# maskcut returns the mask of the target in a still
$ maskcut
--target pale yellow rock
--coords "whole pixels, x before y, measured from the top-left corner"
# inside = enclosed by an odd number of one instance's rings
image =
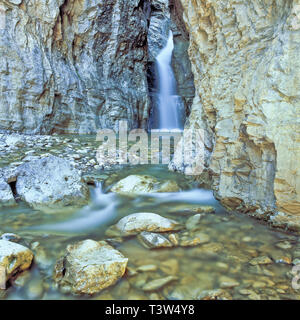
[[[114,229],[121,233],[121,235],[130,235],[139,233],[144,231],[149,232],[164,232],[176,230],[180,229],[181,225],[177,221],[166,218],[154,213],[142,212],[144,213],[135,213],[127,216],[121,219],[115,226],[111,227],[111,229]]]
[[[190,35],[190,44],[189,53],[195,80],[196,94],[188,124],[189,128],[200,128],[205,129],[206,163],[213,174],[212,184],[217,196],[227,208],[241,210],[247,209],[259,217],[269,216],[279,211],[288,215],[290,219],[279,219],[275,222],[277,226],[283,226],[287,220],[290,226],[293,215],[298,218],[295,224],[299,224],[300,206],[300,168],[299,164],[300,154],[300,63],[299,57],[300,47],[300,17],[296,10],[300,5],[299,0],[287,1],[283,0],[269,1],[248,0],[240,1],[201,0],[197,1],[181,0],[184,11],[184,20]],[[171,168],[185,170],[176,156]]]
[[[30,267],[33,259],[33,255],[32,251],[25,247],[16,243],[4,240],[0,240],[0,268],[3,268],[5,271],[5,278],[6,282],[10,277],[18,272],[22,272]]]
[[[163,287],[173,281],[178,280],[178,278],[174,276],[169,276],[167,277],[153,280],[148,283],[144,285],[142,289],[145,291],[152,291],[157,290]]]
[[[112,192],[123,194],[135,194],[154,193],[159,192],[157,193],[168,192],[178,192],[180,189],[176,182],[169,180],[160,182],[154,177],[146,175],[131,175],[121,180],[111,188]]]
[[[126,270],[128,259],[124,257],[121,253],[103,241],[99,242],[92,240],[84,240],[73,245],[69,245],[65,256],[58,261],[55,268],[55,281],[59,283],[64,290],[79,294],[79,293],[94,294],[116,283],[116,281],[122,277]]]

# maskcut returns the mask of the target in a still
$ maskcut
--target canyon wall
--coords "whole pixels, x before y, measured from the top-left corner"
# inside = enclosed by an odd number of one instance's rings
[[[199,127],[205,129],[206,163],[216,197],[229,209],[244,212],[265,219],[278,226],[299,229],[300,223],[300,63],[299,55],[300,49],[300,0],[181,0],[184,10],[184,20],[190,36],[189,54],[195,79],[196,95],[188,123],[188,127]],[[175,158],[173,165],[177,170],[184,170]]]
[[[62,133],[91,133],[102,127],[114,127],[117,120],[128,119],[130,127],[146,127],[150,107],[146,74],[148,57],[147,46],[147,1],[133,0],[108,0],[104,1],[88,0],[0,0],[0,14],[5,20],[0,29],[0,130],[47,134],[55,132]]]

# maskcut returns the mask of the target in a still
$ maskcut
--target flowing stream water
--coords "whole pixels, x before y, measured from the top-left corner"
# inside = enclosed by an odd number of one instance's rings
[[[35,210],[22,203],[14,208],[1,208],[0,233],[13,232],[21,237],[20,243],[32,249],[35,255],[34,263],[30,270],[24,272],[10,282],[8,289],[0,292],[1,299],[172,299],[198,299],[205,290],[223,290],[227,297],[235,299],[300,299],[300,293],[292,288],[292,262],[300,253],[300,243],[296,235],[272,229],[267,225],[243,215],[227,212],[213,196],[211,191],[197,188],[197,184],[180,174],[169,172],[165,166],[144,165],[118,170],[114,169],[100,172],[97,187],[91,187],[92,195],[90,204],[81,209],[71,208],[62,208],[53,213]],[[152,265],[152,269],[132,275],[128,273],[114,285],[93,296],[76,296],[60,291],[53,279],[53,271],[55,263],[65,252],[67,245],[85,239],[104,240],[107,228],[129,214],[139,212],[153,212],[178,221],[184,225],[197,212],[197,208],[203,204],[213,206],[216,212],[204,214],[193,232],[204,234],[208,237],[207,243],[193,247],[181,247],[149,250],[142,245],[135,236],[119,240],[113,243],[114,247],[124,254],[129,260],[128,267],[135,270],[142,266]],[[113,184],[130,174],[149,174],[163,181],[167,179],[175,180],[182,190],[174,193],[139,195],[131,197],[110,193],[109,189]],[[165,277],[171,275],[176,276],[177,280],[153,292],[146,292],[142,289],[145,284],[152,280]],[[269,256],[273,263],[253,265],[252,258]],[[65,148],[59,144],[50,149],[64,152]],[[85,145],[83,137],[79,148]],[[192,232],[186,228],[186,234]]]

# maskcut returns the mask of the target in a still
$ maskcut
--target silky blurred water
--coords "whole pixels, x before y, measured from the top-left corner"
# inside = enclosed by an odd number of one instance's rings
[[[0,209],[0,233],[11,232],[18,234],[22,239],[21,243],[32,248],[35,254],[35,261],[31,269],[12,281],[6,291],[0,294],[3,299],[197,299],[204,290],[221,289],[225,275],[239,284],[231,288],[222,288],[234,299],[299,299],[300,294],[291,288],[291,275],[292,265],[283,262],[292,261],[300,250],[298,238],[296,235],[272,229],[267,225],[244,215],[226,212],[214,197],[210,190],[199,189],[182,175],[169,172],[165,166],[138,166],[134,168],[105,172],[107,178],[99,182],[96,188],[91,187],[92,197],[89,205],[81,209],[63,208],[51,214],[34,210],[23,204],[11,209]],[[52,280],[55,261],[62,256],[68,244],[84,239],[104,240],[106,229],[128,214],[139,212],[153,212],[178,221],[184,224],[199,205],[210,205],[216,209],[216,213],[204,214],[198,227],[199,231],[209,236],[209,243],[190,248],[170,248],[155,250],[146,249],[134,237],[112,244],[129,259],[128,267],[134,269],[144,265],[156,265],[157,271],[141,272],[134,276],[127,274],[115,285],[94,296],[76,296],[62,293]],[[153,175],[160,179],[175,179],[183,191],[175,193],[152,194],[129,197],[110,193],[109,189],[117,181],[130,174],[142,174]],[[142,285],[154,279],[165,277],[172,274],[179,278],[160,290],[148,293],[142,290]],[[272,258],[273,264],[253,267],[249,262],[253,258],[266,255]],[[164,264],[170,265],[169,270]]]

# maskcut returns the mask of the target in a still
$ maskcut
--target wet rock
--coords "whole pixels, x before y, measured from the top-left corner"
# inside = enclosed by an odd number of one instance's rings
[[[197,213],[201,214],[202,213],[208,214],[209,213],[213,213],[215,212],[215,208],[211,206],[201,205],[202,206],[196,205],[198,206],[193,205],[187,206],[189,205],[174,205],[176,206],[171,206],[173,207],[169,209],[168,212],[178,214],[185,216],[186,216]]]
[[[172,276],[168,276],[168,277],[157,279],[151,281],[144,285],[142,289],[145,291],[152,291],[161,289],[163,287],[173,281],[177,280],[179,278]]]
[[[223,289],[229,288],[233,288],[239,286],[240,284],[239,282],[234,279],[224,276],[221,276],[219,280],[220,284],[220,287]]]
[[[225,290],[219,289],[215,289],[217,290],[206,290],[201,293],[197,298],[199,300],[232,300],[232,296],[227,292]]]
[[[282,249],[290,249],[292,248],[292,244],[288,241],[283,241],[276,243],[276,247]]]
[[[209,242],[210,240],[209,236],[206,234],[202,232],[199,232],[197,233],[185,236],[180,237],[180,242],[179,240],[180,246],[186,247],[191,246],[196,246],[201,244],[205,244]]]
[[[6,281],[19,272],[26,270],[30,267],[33,259],[33,253],[27,248],[21,245],[8,241],[0,240],[0,266],[5,268],[6,277]]]
[[[300,265],[300,259],[299,258],[295,258],[297,259],[294,259],[292,263],[294,264],[292,265]]]
[[[249,296],[247,297],[251,300],[260,300],[261,298],[255,291],[248,289],[240,289],[239,292],[242,295]]]
[[[253,259],[249,262],[252,266],[263,265],[272,264],[273,262],[269,257],[265,256],[261,256]]]
[[[144,265],[139,267],[138,266],[137,271],[142,272],[153,272],[158,270],[156,269],[158,269],[156,265]]]
[[[4,240],[18,243],[21,239],[21,237],[15,234],[11,233],[4,233],[6,234],[2,234],[0,238],[0,240]]]
[[[0,177],[0,207],[3,206],[15,206],[16,204],[16,203],[12,190],[7,182]]]
[[[288,253],[284,253],[279,251],[273,250],[275,251],[270,252],[270,255],[274,261],[276,263],[291,264],[292,262],[292,258],[290,254]]]
[[[91,240],[85,240],[68,246],[66,255],[57,262],[55,269],[55,281],[58,282],[61,287],[65,287],[66,289],[78,294],[82,293],[93,294],[98,292],[116,283],[116,281],[124,275],[128,260],[118,251],[104,242],[98,242]]]
[[[253,291],[248,289],[241,289],[237,292],[239,292],[239,294],[244,295],[251,295],[249,294],[253,293]]]
[[[162,296],[161,296],[156,293],[151,293],[149,297],[151,301],[152,300],[163,300]]]
[[[28,298],[33,300],[40,299],[41,299],[44,293],[43,281],[40,279],[35,279],[31,281],[27,284],[26,290],[26,294]]]
[[[244,237],[242,239],[243,242],[251,242],[252,240],[252,238],[248,236]]]
[[[209,213],[213,213],[215,212],[215,208],[211,206],[199,206],[199,207],[191,209],[192,212],[201,213],[205,213],[205,214]]]
[[[217,268],[225,272],[229,270],[229,268],[228,264],[221,262],[217,262],[216,265]]]
[[[202,242],[202,240],[198,237],[183,237],[180,241],[180,246],[185,247],[190,247],[199,245],[206,242],[208,241]]]
[[[186,228],[187,230],[191,230],[196,229],[199,225],[202,215],[201,214],[197,214],[189,218],[186,222]]]
[[[220,243],[213,243],[215,242],[211,243],[204,244],[198,248],[195,249],[195,253],[193,254],[207,254],[212,255],[216,254],[220,252],[224,249],[224,246]]]
[[[157,233],[143,232],[142,233],[138,235],[138,239],[145,247],[150,249],[157,248],[161,248],[172,247],[173,245],[166,237],[162,235]]]
[[[252,287],[255,289],[259,289],[264,288],[268,285],[264,282],[260,281],[255,281],[252,285]]]
[[[26,163],[18,168],[18,175],[16,185],[16,191],[20,198],[34,207],[45,206],[49,207],[64,206],[81,206],[87,203],[89,198],[89,193],[88,188],[81,180],[81,176],[80,172],[72,167],[68,161],[54,156],[49,156],[42,159],[39,159]]]
[[[47,253],[45,249],[39,246],[38,248],[34,249],[33,248],[35,255],[35,263],[37,264],[40,269],[44,270],[44,272],[49,273],[52,268],[50,268],[54,265],[55,261],[49,257],[49,253]]]
[[[140,273],[136,276],[129,279],[130,284],[134,287],[139,289],[143,287],[146,283],[149,277],[147,272],[146,274],[144,271],[144,273]]]
[[[138,194],[151,193],[174,192],[178,192],[180,189],[176,182],[171,180],[163,181],[162,182],[158,180],[154,177],[145,175],[131,175],[121,180],[111,188],[112,192],[124,194]]]
[[[169,260],[162,261],[159,266],[160,270],[162,270],[165,274],[172,275],[177,275],[179,270],[179,265],[178,260],[174,259],[167,259]]]
[[[136,276],[138,273],[136,269],[130,266],[127,266],[126,275],[130,277]]]
[[[123,218],[114,226],[109,229],[107,233],[109,234],[111,229],[111,231],[115,230],[123,235],[132,235],[137,234],[144,231],[149,232],[164,232],[177,230],[183,227],[177,222],[163,217],[157,214],[153,213],[134,213]]]
[[[169,233],[168,238],[170,241],[174,246],[178,246],[179,244],[179,238],[177,234],[170,234]]]
[[[255,292],[253,292],[247,297],[251,300],[261,300],[261,296]]]

